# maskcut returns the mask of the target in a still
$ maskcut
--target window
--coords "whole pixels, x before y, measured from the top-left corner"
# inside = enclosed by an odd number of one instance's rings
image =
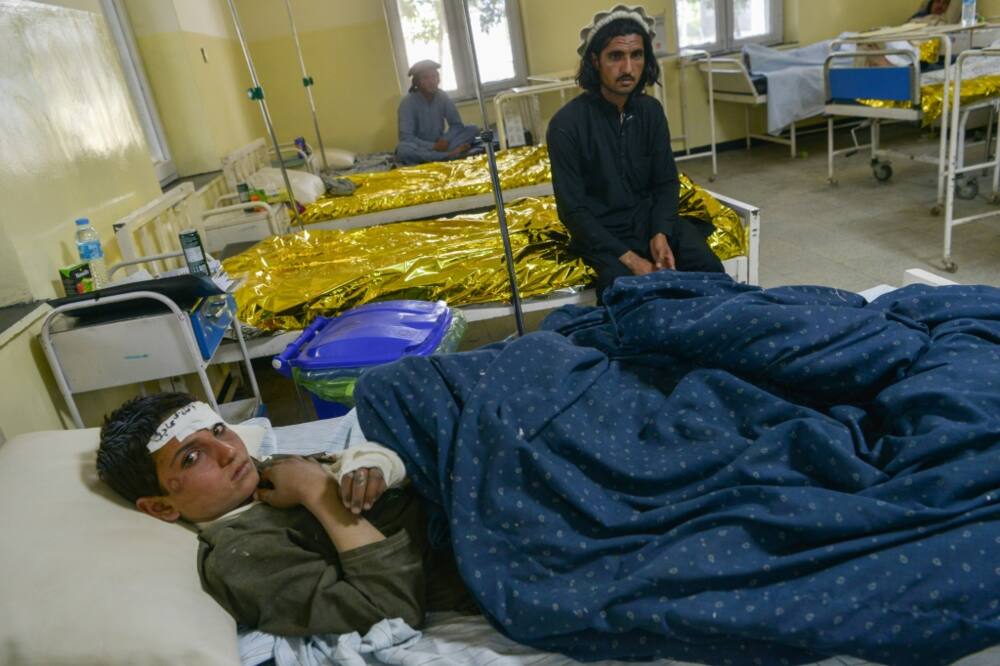
[[[458,100],[476,97],[472,58],[468,51],[468,33],[465,12],[465,0],[384,0],[387,18],[392,38],[401,90],[408,91],[410,82],[407,72],[412,64],[428,58],[441,64],[441,87]],[[467,0],[483,90],[488,93],[525,83],[526,69],[517,0]]]
[[[778,44],[782,38],[782,0],[676,0],[676,12],[678,43],[680,48],[699,48],[714,52],[732,51],[749,42],[768,44]]]
[[[145,135],[158,180],[161,186],[177,179],[177,171],[170,155],[165,134],[156,109],[153,96],[144,72],[141,60],[122,0],[102,0],[102,6],[109,31],[117,48],[121,65],[139,121]]]

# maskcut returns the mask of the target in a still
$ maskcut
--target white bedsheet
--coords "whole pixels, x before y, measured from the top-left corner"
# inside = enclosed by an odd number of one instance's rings
[[[754,74],[763,74],[767,79],[767,99],[768,133],[777,135],[793,122],[821,114],[825,100],[825,86],[823,78],[823,64],[830,48],[831,41],[825,41],[797,49],[781,50],[754,44],[744,45],[744,52],[749,60],[749,69]]]

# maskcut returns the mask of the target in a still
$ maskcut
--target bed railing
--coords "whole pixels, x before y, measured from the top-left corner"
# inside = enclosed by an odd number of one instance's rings
[[[192,183],[183,183],[131,213],[115,224],[115,233],[123,261],[128,262],[144,258],[172,253],[179,249],[178,235],[181,231],[195,227],[191,215],[190,200],[195,191]],[[175,256],[164,256],[150,263],[158,273],[182,267],[184,261]]]
[[[258,138],[249,144],[228,154],[222,158],[222,168],[225,179],[230,192],[236,192],[238,183],[245,182],[261,168],[270,166],[270,152],[263,138]]]

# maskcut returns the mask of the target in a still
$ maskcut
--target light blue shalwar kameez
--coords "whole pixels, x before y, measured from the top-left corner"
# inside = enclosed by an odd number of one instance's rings
[[[409,92],[400,103],[398,110],[398,121],[399,143],[396,149],[396,158],[401,164],[408,165],[451,159],[449,152],[459,145],[472,143],[480,131],[477,126],[464,124],[454,104],[444,92],[439,90],[430,101],[419,91]],[[433,150],[433,145],[440,137],[448,140],[448,148],[444,151]],[[447,119],[448,129],[445,133],[445,123]]]

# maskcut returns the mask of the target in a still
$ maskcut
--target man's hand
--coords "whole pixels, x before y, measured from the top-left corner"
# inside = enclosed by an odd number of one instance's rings
[[[663,233],[657,233],[650,241],[650,251],[656,270],[670,269],[676,270],[675,260],[667,238]]]
[[[364,510],[369,510],[385,491],[387,487],[381,470],[375,466],[370,468],[360,468],[341,477],[340,494],[343,505],[354,514],[359,514]]]
[[[625,264],[634,275],[644,275],[655,271],[653,264],[636,253],[630,250],[618,258],[624,264]]]
[[[468,151],[472,146],[468,143],[463,143],[448,153],[450,157],[456,157]]]
[[[297,456],[293,456],[276,460],[261,472],[261,483],[272,485],[272,489],[261,487],[255,493],[255,498],[277,508],[287,509],[300,505],[310,508],[320,502],[328,486],[336,486],[336,481],[324,468],[320,463]]]
[[[440,138],[432,146],[433,150],[439,152],[443,152],[447,150],[449,146],[448,140],[444,138]]]

